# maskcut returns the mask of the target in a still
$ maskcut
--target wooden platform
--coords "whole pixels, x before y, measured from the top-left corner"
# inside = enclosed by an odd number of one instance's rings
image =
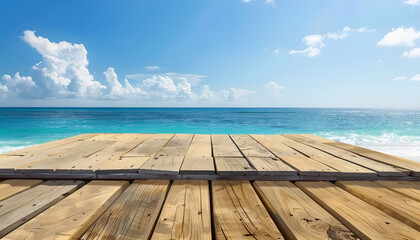
[[[79,180],[106,179],[157,179],[178,180],[185,179],[208,180],[295,180],[420,180],[420,163],[409,160],[311,135],[203,135],[181,134],[84,134],[7,153],[0,155],[0,178],[74,179]]]
[[[31,180],[13,179],[0,182],[0,238],[11,240],[24,239],[29,240],[52,239],[236,239],[410,239],[420,239],[420,182],[384,181],[338,181],[334,183],[327,181],[259,181],[237,180],[135,180],[131,182],[118,180],[96,180],[88,181],[66,180]]]

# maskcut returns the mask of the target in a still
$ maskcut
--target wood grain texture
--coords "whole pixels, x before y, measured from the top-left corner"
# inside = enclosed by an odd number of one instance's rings
[[[81,188],[63,200],[43,212],[28,222],[6,235],[4,239],[23,239],[27,240],[50,239],[78,239],[109,206],[128,184],[126,181],[104,181],[94,180]]]
[[[139,168],[138,173],[147,173],[166,174],[175,175],[179,174],[180,169],[186,153],[192,140],[193,135],[189,134],[176,134],[155,156],[151,158],[147,161]]]
[[[276,157],[262,145],[249,135],[230,135],[230,136],[238,147],[242,153],[245,157],[258,157],[271,158]]]
[[[329,182],[311,182],[296,182],[296,185],[309,195],[313,199],[352,231],[358,236],[363,239],[410,239],[415,240],[420,236],[420,232],[412,228],[362,200],[337,186]]]
[[[253,184],[257,192],[273,219],[288,239],[320,239],[358,239],[356,235],[354,234],[295,185],[288,181],[257,181]]]
[[[378,176],[404,176],[408,175],[410,171],[405,169],[397,168],[393,166],[386,164],[360,156],[351,152],[341,149],[309,139],[299,135],[290,134],[288,135],[283,135],[291,139],[315,148],[325,152],[336,157],[344,159],[351,162],[365,167],[377,172]]]
[[[367,181],[347,181],[345,182],[339,181],[335,183],[340,187],[387,213],[395,218],[416,229],[416,230],[420,230],[420,201],[415,200],[391,190],[379,184],[373,182]]]
[[[247,157],[248,160],[257,171],[258,175],[266,175],[264,176],[271,175],[297,175],[297,171],[289,166],[279,159],[275,158],[252,157],[251,157]]]
[[[192,141],[187,152],[185,156],[188,157],[212,157],[212,156],[211,135],[207,135],[195,134],[193,137]]]
[[[81,239],[87,240],[114,239],[123,239],[127,240],[144,239],[149,239],[151,235],[164,201],[169,184],[169,180],[136,180],[127,188],[88,230]]]
[[[223,175],[227,176],[232,175],[257,175],[257,171],[254,169],[252,167],[245,158],[231,157],[232,158],[224,157],[216,157],[215,159],[215,163],[218,176],[219,175]]]
[[[228,135],[212,135],[211,138],[212,138],[212,142],[213,156],[216,157],[243,157],[243,156],[235,144],[232,140]]]
[[[283,239],[282,235],[274,223],[255,192],[249,181],[212,181],[213,212],[215,239]]]
[[[215,173],[215,166],[214,162],[213,157],[196,157],[186,156],[183,162],[180,170],[180,174],[187,174],[208,175],[214,175]]]
[[[154,134],[154,135],[147,139],[137,146],[122,156],[125,157],[149,157],[154,156],[157,152],[161,150],[164,145],[175,135],[173,134]]]
[[[155,240],[160,239],[177,239],[208,240],[212,239],[210,202],[210,198],[208,181],[200,180],[176,180],[172,185],[155,228],[151,239]]]
[[[23,224],[35,216],[59,201],[82,185],[85,182],[79,181],[75,181],[67,180],[69,181],[49,180],[30,189],[20,193],[0,202],[0,220],[0,237],[4,236],[17,227]]]
[[[375,181],[375,182],[392,190],[409,197],[418,201],[420,201],[420,182],[418,181]]]
[[[11,180],[7,180],[0,182],[0,201],[4,200],[16,194],[31,188],[42,183],[44,181],[35,179],[34,180],[14,179],[9,179]]]

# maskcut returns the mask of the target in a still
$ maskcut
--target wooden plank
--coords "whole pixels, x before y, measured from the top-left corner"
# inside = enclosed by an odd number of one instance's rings
[[[418,181],[375,181],[375,182],[392,190],[409,197],[418,201],[420,201],[420,182]]]
[[[415,200],[386,188],[386,187],[376,183],[368,181],[350,181],[342,182],[340,181],[335,183],[340,187],[387,213],[395,218],[416,229],[416,230],[420,230],[420,201]]]
[[[184,239],[199,240],[212,239],[210,200],[208,181],[200,180],[176,180],[171,187],[151,239],[155,240],[160,239]]]
[[[81,239],[87,240],[102,239],[123,239],[127,240],[144,239],[149,239],[151,235],[165,198],[169,184],[169,180],[136,180],[128,187],[87,231]]]
[[[36,151],[31,151],[25,155],[21,155],[18,159],[14,158],[13,159],[7,158],[11,156],[0,157],[0,172],[14,172],[16,168],[23,167],[51,158],[59,156],[60,154],[64,154],[80,146],[84,146],[93,142],[97,139],[103,137],[110,137],[116,134],[100,134],[93,137],[83,141],[73,141],[53,147],[49,149],[38,150]]]
[[[292,140],[280,135],[276,135],[272,137],[277,141],[297,150],[298,151],[315,160],[331,167],[335,169],[340,172],[342,176],[348,176],[369,177],[373,177],[378,176],[376,172],[355,164],[342,159],[338,158],[319,150],[303,144]]]
[[[181,167],[183,160],[191,142],[193,135],[189,134],[176,134],[155,156],[151,158],[147,161],[139,168],[138,172],[141,173],[167,174],[172,175],[178,175]]]
[[[50,150],[50,149],[67,144],[79,141],[83,141],[99,135],[98,133],[93,133],[95,134],[83,134],[70,137],[50,142],[40,144],[21,149],[20,149],[6,153],[0,154],[0,158],[1,160],[3,156],[24,156],[29,154],[33,154],[35,152]]]
[[[154,135],[147,139],[143,142],[122,156],[125,157],[150,157],[155,155],[158,151],[162,149],[162,147],[175,135],[173,134],[154,134]]]
[[[245,157],[258,157],[271,158],[275,157],[274,155],[258,142],[255,139],[248,135],[230,135],[230,136]]]
[[[259,175],[283,175],[281,176],[290,175],[297,175],[297,171],[286,164],[279,159],[275,158],[252,157],[247,157],[249,161],[257,171],[258,176]]]
[[[212,142],[213,156],[216,157],[243,157],[243,156],[237,147],[232,140],[228,135],[212,135],[211,138],[212,138]]]
[[[337,142],[330,139],[321,137],[316,135],[310,134],[297,134],[299,135],[307,138],[310,139],[317,141],[321,143],[332,143]]]
[[[211,135],[205,135],[195,134],[190,145],[185,157],[212,157]]]
[[[375,151],[368,149],[347,144],[339,142],[335,142],[333,143],[326,143],[328,145],[343,149],[368,158],[381,162],[402,168],[412,171],[412,175],[416,176],[420,176],[420,163],[399,157]]]
[[[357,239],[357,237],[348,229],[301,190],[289,181],[254,181],[254,187],[273,219],[288,239]]]
[[[207,175],[211,175],[215,174],[215,167],[213,159],[213,157],[190,157],[186,156],[183,162],[180,170],[180,174],[192,174]]]
[[[189,148],[186,154],[180,170],[180,174],[199,174],[204,175],[215,174],[215,170],[214,163],[212,155],[211,140],[211,135],[200,135],[196,134],[193,138]]]
[[[316,141],[303,137],[299,135],[290,134],[288,135],[283,135],[291,139],[307,145],[317,149],[325,152],[336,157],[341,158],[354,163],[370,169],[377,172],[379,176],[407,176],[410,171],[400,168],[398,169],[390,165],[386,164],[366,158],[344,150],[342,149],[336,148],[326,144],[320,143]]]
[[[262,135],[250,135],[255,139],[282,160],[299,171],[299,175],[306,176],[336,176],[341,175],[341,173],[327,165],[315,160],[311,159],[307,157],[295,150],[275,140],[274,136]]]
[[[43,212],[34,218],[7,235],[4,239],[23,239],[27,240],[50,239],[78,239],[118,196],[129,183],[126,181],[104,181],[94,180],[81,188],[63,200]]]
[[[412,228],[362,200],[329,182],[323,181],[325,182],[298,182],[295,184],[304,191],[319,204],[323,207],[358,236],[363,239],[418,239],[420,232]]]
[[[87,157],[76,159],[78,160],[63,163],[58,166],[55,171],[62,173],[90,173],[95,171],[108,162],[111,162],[120,159],[122,155],[129,151],[138,145],[146,139],[153,135],[149,134],[121,134],[112,139],[114,143],[95,153]]]
[[[231,157],[232,158],[224,157],[216,157],[215,160],[216,170],[218,175],[231,175],[235,176],[240,175],[257,175],[257,171],[254,169],[252,167],[245,158]]]
[[[75,190],[85,182],[81,181],[61,181],[51,180],[43,183],[30,189],[20,193],[0,202],[0,220],[0,237],[3,237],[14,229],[23,224],[49,207],[53,205],[62,199],[68,194]]]
[[[229,181],[224,180],[220,181],[212,181],[213,214],[215,238],[218,239],[283,239],[282,236],[249,182],[250,181]]]
[[[104,173],[137,173],[139,168],[152,157],[122,157],[117,159],[116,159],[107,163],[100,167],[101,168],[96,171],[98,173],[106,174]]]
[[[27,179],[29,180],[19,179],[9,179],[11,180],[7,180],[0,182],[0,201],[4,200],[16,194],[31,188],[43,182],[42,180],[35,180]]]

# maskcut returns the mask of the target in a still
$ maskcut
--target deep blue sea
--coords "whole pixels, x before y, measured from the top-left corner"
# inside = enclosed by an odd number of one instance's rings
[[[19,148],[72,136],[77,134],[98,132],[121,133],[191,133],[214,134],[267,134],[308,133],[315,134],[335,140],[365,147],[413,159],[420,161],[420,110],[359,109],[305,108],[0,108],[0,153],[9,151]]]

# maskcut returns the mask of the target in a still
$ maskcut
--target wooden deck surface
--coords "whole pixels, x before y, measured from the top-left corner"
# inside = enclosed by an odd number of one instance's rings
[[[84,134],[7,153],[0,154],[0,178],[75,179],[79,180],[102,179],[157,179],[178,180],[185,179],[208,180],[420,180],[420,163],[394,156],[310,135],[204,135],[182,134]]]
[[[15,151],[0,155],[0,238],[9,240],[24,239],[30,240],[47,239],[197,239],[348,239],[420,239],[420,163],[311,135],[201,135],[179,134],[84,134]]]
[[[49,180],[45,181],[33,180],[16,179],[0,181],[0,238],[12,240],[21,239],[189,239],[383,239],[419,239],[420,182],[413,181],[406,185],[401,181],[335,181],[259,181],[237,180],[136,180],[132,181],[108,180],[77,181],[73,180]]]

